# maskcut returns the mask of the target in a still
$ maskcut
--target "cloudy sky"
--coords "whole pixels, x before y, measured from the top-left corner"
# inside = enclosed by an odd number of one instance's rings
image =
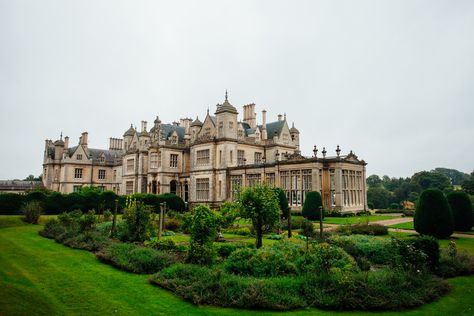
[[[241,111],[241,105],[256,102],[259,121],[261,109],[267,109],[270,121],[286,111],[289,124],[294,121],[301,134],[303,154],[309,155],[314,145],[327,148],[331,154],[339,143],[344,154],[351,150],[368,162],[368,174],[408,176],[417,171],[446,166],[470,173],[474,167],[474,1],[395,0],[391,1],[241,1],[131,1],[0,0],[0,130],[2,134],[0,149],[0,179],[24,178],[29,174],[40,175],[45,139],[57,139],[60,133],[70,136],[72,145],[76,144],[81,132],[88,131],[90,147],[105,148],[109,137],[120,137],[131,123],[139,126],[141,120],[152,122],[157,114],[165,123],[184,117],[203,118],[208,108],[214,113],[216,103],[223,101],[225,90],[229,89],[229,101]]]

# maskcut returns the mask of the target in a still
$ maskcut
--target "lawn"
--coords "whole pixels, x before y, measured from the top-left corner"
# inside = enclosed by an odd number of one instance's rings
[[[336,224],[340,225],[349,224],[355,224],[369,222],[379,221],[399,218],[402,216],[394,216],[374,215],[371,215],[367,216],[363,216],[341,217],[325,217],[323,222],[326,224]]]
[[[268,312],[241,310],[203,306],[195,306],[180,299],[169,292],[149,284],[147,275],[135,275],[118,270],[100,262],[89,252],[71,249],[37,235],[42,226],[27,225],[14,217],[0,217],[0,236],[0,315],[97,315],[102,314],[135,315],[161,314],[172,315],[253,315],[257,314],[282,315],[282,312]],[[474,276],[452,279],[453,290],[451,294],[421,308],[401,313],[384,313],[384,315],[472,315],[474,310]],[[358,312],[346,312],[342,313],[330,312],[313,309],[296,311],[283,313],[289,315],[375,315],[374,313]],[[474,255],[474,240],[458,239],[459,248],[467,249]]]
[[[387,227],[394,228],[403,229],[414,230],[414,223],[412,222],[405,222],[407,223],[402,223],[390,225]],[[473,230],[465,232],[457,231],[455,233],[467,234],[474,235],[474,230]]]

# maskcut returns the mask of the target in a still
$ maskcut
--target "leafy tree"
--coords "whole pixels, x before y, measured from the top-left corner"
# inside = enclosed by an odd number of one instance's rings
[[[418,201],[414,217],[414,228],[419,234],[432,236],[438,238],[447,238],[454,232],[454,224],[453,215],[447,200],[444,195],[443,192],[438,189],[428,189],[422,192]]]
[[[192,223],[190,228],[191,234],[190,245],[190,249],[188,253],[188,262],[199,264],[211,264],[215,256],[213,245],[213,242],[216,237],[216,221],[215,216],[208,206],[200,205],[193,210]]]
[[[322,207],[322,199],[320,193],[315,191],[307,192],[302,210],[302,216],[308,219],[309,220],[320,220],[320,207]],[[324,218],[324,213],[323,216]]]
[[[382,185],[382,181],[378,175],[370,175],[366,180],[367,185],[370,187],[378,187]]]
[[[474,224],[474,215],[472,205],[469,196],[465,192],[457,191],[453,191],[447,195],[447,199],[452,211],[454,220],[454,226],[455,230],[464,231],[470,231]]]
[[[462,183],[462,189],[467,193],[471,195],[474,195],[474,172],[469,176],[471,177],[466,178]]]
[[[451,188],[450,179],[441,173],[436,172],[420,171],[422,172],[415,173],[412,177],[411,181],[416,184],[417,184],[424,190],[431,188],[438,189],[442,191],[443,190]]]
[[[431,172],[435,172],[440,173],[444,175],[450,179],[452,185],[461,185],[463,181],[469,177],[469,175],[455,169],[443,168],[436,168]]]
[[[373,207],[377,209],[384,209],[388,207],[390,198],[391,198],[391,193],[383,187],[378,187],[370,188],[370,186],[367,192],[367,197],[368,203],[372,203]]]
[[[256,247],[259,248],[262,246],[263,229],[264,226],[273,227],[279,222],[280,214],[280,210],[278,202],[278,197],[274,189],[265,184],[260,184],[256,186],[245,188],[241,193],[237,199],[240,206],[241,217],[250,219],[256,232]]]

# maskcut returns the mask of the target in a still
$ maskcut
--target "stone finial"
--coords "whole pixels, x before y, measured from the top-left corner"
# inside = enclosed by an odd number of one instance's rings
[[[326,150],[324,146],[323,148],[323,152],[322,150],[323,158],[327,157],[326,156],[327,151]]]
[[[341,150],[339,145],[337,145],[336,152],[338,158],[340,155]]]

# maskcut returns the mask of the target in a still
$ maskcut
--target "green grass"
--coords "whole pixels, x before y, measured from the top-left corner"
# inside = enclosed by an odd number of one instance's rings
[[[0,229],[0,315],[99,315],[106,314],[129,315],[147,315],[151,314],[164,315],[251,315],[259,314],[272,315],[283,315],[279,312],[270,312],[241,310],[204,306],[195,306],[180,299],[169,292],[149,284],[147,275],[135,275],[118,270],[100,262],[89,252],[71,249],[37,235],[42,226],[34,225],[27,225],[17,220],[18,227],[11,224],[16,219],[0,216],[0,227],[5,227],[4,221],[10,222],[9,227]],[[398,313],[394,312],[384,313],[382,315],[472,315],[474,310],[474,276],[451,279],[453,293],[419,309]],[[284,315],[376,315],[375,313],[359,312],[332,312],[313,309],[284,312]],[[458,240],[458,247],[474,252],[474,241],[463,238]]]
[[[400,218],[402,216],[396,216],[374,215],[370,215],[368,216],[364,216],[342,217],[325,217],[323,222],[326,224],[336,224],[340,225],[349,224],[353,224],[364,223],[368,221],[370,222]]]
[[[394,228],[403,229],[414,230],[414,223],[412,222],[404,222],[406,223],[402,223],[390,225],[387,227]],[[474,230],[473,230],[465,232],[457,231],[455,233],[465,234],[474,235]]]

